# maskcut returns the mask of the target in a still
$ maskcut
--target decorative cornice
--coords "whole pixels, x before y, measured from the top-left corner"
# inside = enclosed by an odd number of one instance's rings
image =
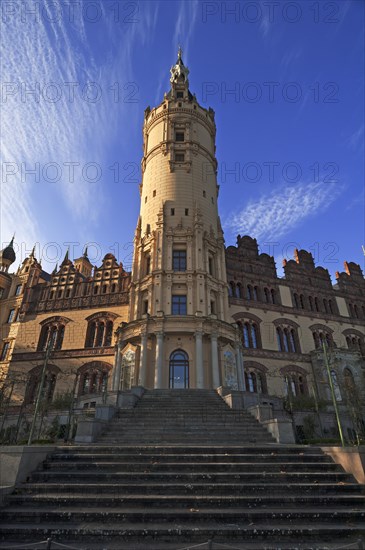
[[[103,356],[113,356],[115,351],[114,350],[114,346],[109,346],[107,347],[103,347],[83,349],[65,350],[55,350],[51,352],[52,360],[60,360],[65,359],[82,357]],[[44,352],[23,352],[19,353],[13,353],[12,358],[12,362],[25,361],[39,361],[44,359]]]

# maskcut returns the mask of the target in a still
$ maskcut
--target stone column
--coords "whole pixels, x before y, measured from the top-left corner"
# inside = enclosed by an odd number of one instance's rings
[[[162,388],[162,380],[163,358],[163,341],[164,333],[159,331],[156,335],[156,354],[155,373],[155,377],[154,386],[156,390]]]
[[[142,333],[141,336],[140,360],[139,377],[139,385],[144,387],[146,386],[147,364],[147,333]]]
[[[114,369],[113,379],[112,390],[117,392],[120,388],[121,372],[121,365],[122,355],[121,357],[122,342],[118,342],[116,348],[115,358]]]
[[[204,388],[204,382],[203,361],[202,338],[202,332],[198,330],[195,334],[195,356],[196,378],[196,388]]]
[[[211,338],[211,350],[212,372],[212,380],[213,388],[216,388],[220,386],[219,365],[218,357],[218,353],[217,334],[213,333],[210,338]]]
[[[239,343],[235,343],[236,364],[237,374],[238,388],[241,392],[245,390],[245,386],[243,368],[243,363],[242,352],[241,347]]]

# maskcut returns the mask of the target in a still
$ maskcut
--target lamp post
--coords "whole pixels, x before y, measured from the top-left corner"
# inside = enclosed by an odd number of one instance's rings
[[[341,442],[342,447],[346,446],[345,445],[342,429],[337,402],[335,394],[333,382],[329,365],[327,353],[326,344],[324,339],[322,343],[323,349],[325,366],[326,366],[327,373],[331,394],[333,404],[335,412],[337,424],[340,436]]]
[[[44,361],[42,369],[41,378],[38,390],[37,398],[30,431],[27,445],[31,445],[35,430],[38,412],[41,404],[43,390],[48,362],[52,346],[54,342],[52,338],[50,338],[47,345]]]

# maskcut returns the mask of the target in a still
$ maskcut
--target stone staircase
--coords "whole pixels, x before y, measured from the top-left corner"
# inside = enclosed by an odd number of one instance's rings
[[[60,446],[10,498],[9,506],[2,511],[0,524],[1,548],[21,548],[22,544],[44,540],[49,536],[53,541],[80,549],[159,550],[189,548],[211,540],[210,545],[200,546],[199,550],[228,548],[303,549],[358,548],[357,540],[365,535],[365,511],[364,488],[315,447],[277,445],[256,421],[243,412],[236,416],[214,392],[176,390],[146,392],[134,411],[122,411],[96,445]]]
[[[101,443],[112,443],[116,441],[121,441],[133,444],[187,444],[191,443],[206,444],[274,443],[274,438],[245,410],[232,410],[214,390],[183,390],[159,390],[147,391],[134,409],[122,409],[112,422],[108,432],[99,439]]]

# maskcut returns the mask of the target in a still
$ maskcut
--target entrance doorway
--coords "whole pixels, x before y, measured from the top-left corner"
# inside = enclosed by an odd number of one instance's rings
[[[189,359],[187,353],[182,350],[176,350],[170,354],[169,369],[169,387],[175,389],[183,389],[189,387]]]

